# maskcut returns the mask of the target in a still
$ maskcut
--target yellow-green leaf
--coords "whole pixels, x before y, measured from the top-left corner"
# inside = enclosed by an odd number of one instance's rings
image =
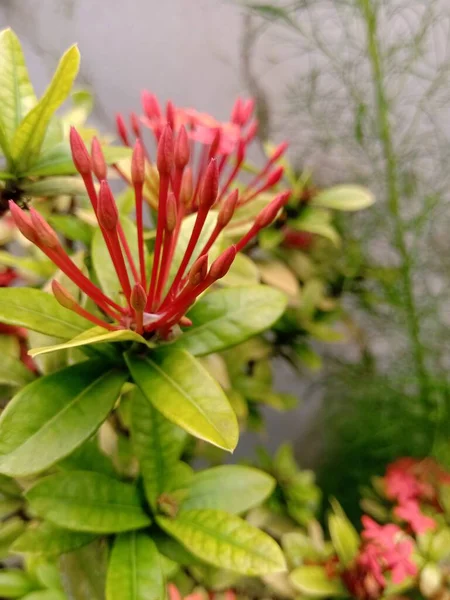
[[[46,91],[35,107],[26,115],[15,132],[11,148],[12,159],[17,162],[23,171],[39,154],[50,119],[55,112],[68,96],[79,68],[80,56],[77,46],[72,46],[62,57],[52,80]]]
[[[376,202],[373,194],[367,188],[356,185],[338,185],[322,191],[312,198],[311,205],[338,210],[347,211],[356,211],[367,208]]]

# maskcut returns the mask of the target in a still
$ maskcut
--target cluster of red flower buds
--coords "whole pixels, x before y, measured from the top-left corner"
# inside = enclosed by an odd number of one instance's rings
[[[263,228],[271,223],[288,199],[289,192],[280,193],[259,213],[248,231],[241,239],[221,253],[212,264],[208,266],[208,253],[222,231],[232,218],[239,200],[238,190],[232,190],[224,199],[219,191],[220,161],[210,156],[206,167],[202,172],[196,196],[196,213],[195,222],[182,260],[172,280],[169,278],[184,214],[183,208],[192,204],[192,200],[186,199],[185,176],[191,162],[190,144],[185,128],[181,127],[175,136],[171,124],[164,124],[159,132],[156,165],[159,174],[158,209],[156,233],[152,269],[148,278],[146,270],[144,238],[143,191],[145,179],[145,157],[143,147],[139,139],[135,142],[131,165],[131,182],[134,188],[139,265],[135,263],[121,224],[115,200],[107,180],[107,169],[99,142],[94,138],[90,154],[76,129],[71,128],[70,141],[74,163],[83,180],[118,279],[124,300],[122,305],[106,295],[76,266],[64,249],[56,233],[36,210],[31,208],[28,214],[11,201],[10,206],[15,223],[25,237],[32,242],[96,304],[102,313],[99,317],[89,312],[57,281],[53,280],[53,292],[59,303],[107,330],[131,329],[148,337],[156,332],[162,339],[167,339],[175,325],[187,326],[191,323],[185,316],[186,311],[204,291],[227,273],[237,253]],[[217,209],[217,220],[213,231],[199,252],[197,247],[208,216],[212,209]],[[94,177],[100,182],[97,192]]]
[[[168,584],[168,590],[169,600],[183,600],[183,597],[180,592],[174,584]],[[204,593],[199,592],[195,592],[187,596],[184,597],[184,600],[202,600],[206,597]],[[225,600],[236,600],[236,594],[229,590],[227,590],[219,595]],[[215,600],[217,594],[210,592],[208,595],[209,600]]]
[[[131,145],[131,134],[142,143],[148,163],[152,162],[143,140],[143,127],[150,129],[158,145],[167,124],[183,143],[183,148],[189,147],[190,164],[187,166],[187,155],[177,155],[180,163],[186,162],[182,180],[177,182],[181,189],[182,204],[181,211],[189,213],[199,210],[201,185],[211,159],[215,158],[217,162],[218,184],[218,194],[215,202],[217,206],[225,201],[228,193],[242,171],[249,147],[257,132],[258,122],[253,118],[254,101],[238,98],[233,107],[229,122],[221,122],[206,114],[190,109],[176,107],[169,101],[163,111],[155,95],[144,90],[142,96],[143,116],[131,113],[131,132],[128,128],[121,114],[116,117],[117,130],[122,141],[127,146]],[[287,150],[287,143],[282,142],[271,154],[263,168],[249,181],[243,186],[237,202],[238,206],[245,205],[262,193],[272,190],[280,181],[283,175],[283,166],[277,166],[277,161]],[[152,177],[147,174],[147,182],[149,189],[153,187]]]

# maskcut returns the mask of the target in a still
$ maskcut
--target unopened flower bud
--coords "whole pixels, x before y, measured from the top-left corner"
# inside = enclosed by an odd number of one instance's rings
[[[236,256],[236,246],[232,245],[227,249],[213,262],[209,271],[208,276],[214,281],[215,281],[225,276],[229,270]]]
[[[180,129],[175,142],[174,159],[175,165],[178,169],[182,170],[188,164],[190,156],[190,150],[189,141],[184,124]]]
[[[161,116],[161,109],[157,99],[155,95],[151,93],[146,90],[144,90],[141,97],[142,101],[143,108],[146,115],[149,119],[159,119]]]
[[[192,320],[185,316],[184,316],[180,318],[179,325],[182,327],[188,327],[192,326],[193,323]]]
[[[233,123],[240,124],[241,120],[242,106],[242,98],[238,97],[232,109],[230,120]]]
[[[255,220],[255,226],[259,229],[265,228],[273,222],[277,216],[281,208],[285,205],[289,198],[291,192],[287,191],[276,196],[258,215]]]
[[[175,229],[177,222],[177,205],[175,196],[173,192],[169,192],[167,199],[166,212],[166,231],[171,232]]]
[[[75,298],[69,293],[67,289],[62,286],[58,281],[54,279],[51,284],[53,293],[55,298],[61,306],[70,310],[74,310],[77,305]]]
[[[98,213],[98,221],[101,227],[106,230],[111,231],[116,228],[118,220],[118,210],[111,190],[106,180],[102,180],[100,186],[100,190],[98,200],[97,215]]]
[[[246,140],[240,139],[238,143],[237,153],[237,157],[236,159],[238,164],[240,165],[243,161],[245,157],[245,152],[247,143]]]
[[[221,129],[217,127],[214,138],[210,147],[209,156],[211,158],[213,158],[218,153],[220,146],[222,135]]]
[[[271,173],[269,175],[266,181],[266,187],[269,188],[275,186],[281,179],[283,177],[284,169],[281,165]]]
[[[255,102],[253,98],[250,98],[245,101],[244,100],[242,104],[241,115],[241,125],[245,125],[248,122],[252,115],[255,107]]]
[[[83,176],[89,175],[91,172],[91,159],[88,151],[80,135],[73,126],[72,128],[71,126],[69,138],[73,162],[78,172]]]
[[[116,116],[116,126],[118,134],[125,146],[130,146],[128,135],[127,127],[126,126],[123,118],[122,115],[118,114]]]
[[[45,220],[37,211],[32,208],[30,208],[31,221],[35,231],[39,245],[52,249],[56,248],[60,246],[60,242],[58,237],[56,233]]]
[[[182,181],[180,191],[180,200],[181,204],[188,208],[192,200],[193,194],[193,181],[192,172],[191,168],[187,167],[183,173]]]
[[[289,145],[287,142],[282,142],[276,147],[270,157],[271,162],[274,162],[280,158],[286,151]]]
[[[218,226],[223,229],[230,221],[235,211],[238,202],[239,196],[238,189],[232,191],[222,204],[219,213],[217,221]]]
[[[15,224],[24,237],[34,244],[38,242],[37,235],[30,218],[16,203],[10,199],[9,204],[10,211]]]
[[[142,144],[138,138],[135,144],[132,157],[131,168],[131,177],[133,185],[142,185],[145,180],[145,159]]]
[[[130,116],[131,126],[131,128],[133,132],[136,137],[140,137],[140,124],[139,119],[136,113],[132,112]]]
[[[175,129],[175,108],[172,102],[170,100],[167,102],[166,109],[166,119],[169,126],[170,126],[173,132]]]
[[[257,133],[259,125],[257,121],[252,121],[248,127],[246,138],[247,143],[251,142],[253,140]]]
[[[195,287],[201,283],[206,278],[208,271],[208,259],[207,255],[203,255],[196,260],[193,265],[189,272],[188,277],[189,284],[191,287]]]
[[[212,207],[216,200],[218,195],[219,175],[217,163],[215,159],[211,159],[205,173],[200,187],[199,200],[199,207],[207,211]]]
[[[133,288],[131,293],[130,300],[131,307],[138,312],[143,312],[145,309],[147,298],[146,292],[140,283],[136,283]]]
[[[160,175],[170,175],[173,166],[174,154],[174,149],[172,129],[168,124],[163,129],[159,141],[157,151],[157,167]]]
[[[92,140],[91,148],[92,166],[93,171],[95,175],[99,181],[106,179],[107,173],[107,168],[102,149],[98,140],[95,136]]]

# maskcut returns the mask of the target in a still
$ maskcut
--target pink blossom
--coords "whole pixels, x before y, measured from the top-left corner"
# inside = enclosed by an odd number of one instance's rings
[[[435,528],[436,522],[432,518],[425,515],[421,512],[419,504],[416,500],[409,500],[394,508],[394,514],[399,518],[407,522],[415,533],[422,533]]]

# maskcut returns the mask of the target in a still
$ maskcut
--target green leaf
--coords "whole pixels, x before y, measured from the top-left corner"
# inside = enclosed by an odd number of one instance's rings
[[[116,471],[110,457],[105,454],[100,450],[97,438],[100,436],[95,436],[85,442],[77,449],[61,461],[58,462],[56,466],[60,469],[65,470],[86,470],[93,471],[114,477],[116,475]]]
[[[179,459],[187,436],[184,430],[174,425],[163,416],[144,396],[137,388],[133,394],[132,403],[131,427],[133,447],[140,464],[141,473],[143,477],[146,495],[152,507],[156,507],[157,498],[168,489],[168,483]]]
[[[20,359],[10,355],[2,353],[0,364],[0,384],[13,386],[16,387],[21,387],[29,383],[35,379],[34,373],[24,365]]]
[[[330,222],[331,216],[328,210],[322,208],[310,206],[302,210],[302,214],[291,224],[298,230],[313,233],[329,239],[335,246],[339,247],[341,242],[339,235],[336,230]]]
[[[245,286],[251,284],[258,284],[260,279],[258,268],[254,262],[246,255],[238,253],[228,273],[220,280],[220,284],[225,286],[234,287]]]
[[[51,177],[27,183],[26,183],[21,186],[23,190],[27,195],[37,197],[43,196],[50,197],[65,195],[74,196],[87,195],[84,184],[81,178],[75,177]]]
[[[23,553],[42,554],[53,556],[57,556],[80,548],[92,542],[96,538],[95,534],[76,532],[57,527],[47,522],[43,522],[35,526],[30,526],[14,543],[12,547],[13,552]]]
[[[24,117],[36,102],[36,98],[29,77],[19,39],[9,27],[0,33],[0,104],[1,108],[0,119],[0,145],[7,157],[10,153],[10,145],[15,131]]]
[[[93,237],[91,250],[94,269],[101,287],[105,294],[119,303],[123,300],[122,294],[119,293],[120,287],[116,272],[102,234],[101,230],[97,229]],[[139,256],[136,227],[129,218],[122,217],[121,222],[125,236],[129,244],[131,253],[138,269],[139,263]]]
[[[142,344],[148,347],[154,347],[154,344],[146,341],[142,336],[131,330],[127,330],[107,331],[106,329],[96,326],[86,331],[67,342],[56,345],[38,348],[33,348],[28,353],[33,357],[51,352],[88,345],[92,345],[106,343],[133,342]]]
[[[20,598],[29,592],[31,592],[36,586],[29,576],[24,571],[18,570],[4,570],[0,571],[0,597],[5,599],[10,598]]]
[[[76,449],[96,431],[112,409],[127,378],[127,373],[107,366],[102,361],[88,361],[67,368],[50,375],[42,377],[22,389],[7,406],[0,418],[0,472],[18,477],[38,473],[47,468]]]
[[[38,259],[27,256],[16,256],[9,252],[0,250],[0,265],[15,268],[19,273],[24,275],[27,278],[33,278],[46,279],[52,276],[55,272],[56,268],[54,264],[41,253]]]
[[[67,214],[66,215],[60,214],[62,215],[50,215],[48,222],[60,233],[65,237],[70,240],[78,242],[81,242],[87,246],[90,245],[94,232],[94,228],[90,225],[79,219],[76,216]]]
[[[267,286],[260,285],[238,288],[222,289],[203,296],[188,313],[189,318],[193,321],[193,326],[187,331],[175,342],[174,346],[184,348],[194,355],[200,356],[214,352],[220,351],[240,343],[271,326],[282,314],[286,306],[286,298],[284,294]]]
[[[373,194],[366,188],[355,185],[338,185],[322,191],[312,198],[310,204],[316,206],[345,211],[357,211],[371,206],[375,201]]]
[[[329,530],[332,542],[338,556],[342,564],[345,566],[349,565],[354,559],[358,552],[360,544],[360,540],[357,532],[351,523],[341,510],[338,514],[332,514],[329,516],[328,523]]]
[[[46,589],[32,592],[23,597],[22,596],[22,600],[67,600],[67,596],[63,592],[56,589]]]
[[[226,450],[232,451],[237,443],[239,430],[236,417],[225,395],[220,387],[202,366],[187,351],[176,349],[167,349],[153,353],[149,356],[143,357],[127,353],[125,357],[134,381],[148,401],[168,419],[193,435]]]
[[[107,566],[107,544],[102,540],[97,540],[89,545],[73,552],[62,555],[59,562],[63,587],[69,600],[105,600],[105,586]]]
[[[72,158],[70,148],[66,141],[55,146],[44,151],[34,163],[27,169],[25,174],[29,176],[44,176],[67,175],[77,174]],[[132,149],[124,147],[104,146],[102,149],[107,164],[113,164],[131,156]]]
[[[194,509],[215,509],[222,510],[235,514],[243,513],[251,508],[260,504],[271,494],[275,486],[275,480],[269,475],[257,469],[245,466],[233,465],[224,465],[201,471],[195,474],[189,488],[188,496],[183,502],[181,506],[182,511]]]
[[[218,567],[247,575],[264,575],[284,571],[286,567],[284,557],[281,550],[274,540],[266,534],[250,525],[239,517],[217,510],[192,510],[180,513],[174,520],[160,516],[157,520],[159,525],[168,533],[177,539],[191,552],[206,562]]]
[[[90,322],[65,308],[60,305],[53,296],[37,289],[27,288],[0,288],[0,321],[12,325],[28,328],[35,331],[64,339],[71,339],[92,326]]]
[[[37,104],[24,118],[15,132],[11,148],[12,159],[19,164],[22,169],[26,169],[39,154],[50,119],[69,94],[78,71],[80,58],[77,46],[72,46],[62,57],[51,82],[44,94]]]
[[[149,536],[142,532],[131,532],[117,536],[112,549],[109,562],[106,585],[106,600],[163,600],[165,596],[165,584],[162,569],[160,556],[154,543]]]
[[[0,557],[2,560],[6,557],[10,555],[10,550],[12,545],[15,541],[25,530],[25,522],[19,517],[12,517],[1,523],[0,530]]]
[[[141,507],[141,501],[138,491],[133,485],[124,483],[98,473],[83,471],[71,471],[49,476],[41,480],[28,491],[26,495],[32,510],[39,516],[61,527],[77,531],[99,533],[113,533],[142,528],[150,524],[150,519]]]
[[[350,595],[338,577],[332,578],[328,577],[325,568],[321,566],[302,566],[295,569],[290,575],[289,579],[293,586],[308,597],[314,598],[335,597],[344,597]]]

